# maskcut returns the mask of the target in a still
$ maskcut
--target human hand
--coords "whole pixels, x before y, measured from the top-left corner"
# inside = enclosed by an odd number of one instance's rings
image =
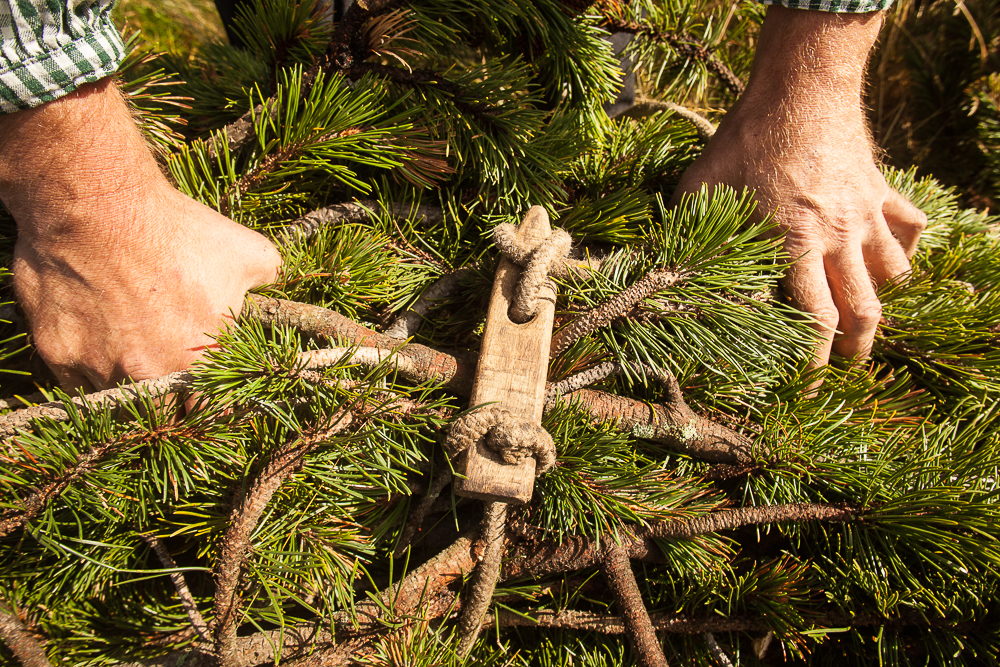
[[[792,260],[782,286],[797,307],[814,315],[821,338],[812,366],[825,365],[832,351],[847,358],[864,358],[870,353],[882,311],[872,281],[878,286],[909,271],[909,263],[926,223],[926,216],[889,187],[876,165],[860,101],[865,61],[881,24],[881,13],[842,15],[772,6],[768,9],[747,91],[723,120],[704,153],[685,174],[674,197],[719,183],[756,190],[758,218],[773,213],[777,228],[785,233],[784,248]]]
[[[106,389],[125,379],[142,380],[186,368],[213,342],[210,336],[241,310],[246,290],[274,280],[281,258],[267,239],[176,191],[159,171],[117,90],[106,80],[44,106],[0,118],[0,176],[0,196],[17,220],[19,231],[13,268],[16,292],[30,324],[35,346],[64,389]]]

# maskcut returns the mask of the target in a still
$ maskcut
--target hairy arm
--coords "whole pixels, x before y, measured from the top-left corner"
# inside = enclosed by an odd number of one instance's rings
[[[924,215],[889,187],[876,165],[862,107],[862,88],[866,62],[882,23],[884,13],[840,14],[769,7],[746,91],[722,122],[707,149],[683,177],[678,193],[697,190],[703,182],[756,190],[759,216],[773,213],[780,229],[785,232],[785,250],[793,260],[786,273],[783,286],[795,305],[815,316],[821,341],[815,352],[814,365],[826,364],[832,351],[849,359],[869,355],[882,310],[874,287],[909,271],[909,261],[927,221]]]
[[[124,379],[142,380],[185,368],[199,357],[231,313],[239,313],[246,290],[274,280],[281,259],[268,240],[178,192],[160,171],[119,92],[109,78],[83,86],[56,101],[0,117],[0,198],[19,224],[13,269],[17,295],[30,323],[35,347],[65,388],[105,389]]]

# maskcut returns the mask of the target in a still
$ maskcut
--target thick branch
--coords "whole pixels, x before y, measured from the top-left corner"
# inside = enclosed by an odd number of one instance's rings
[[[0,605],[0,636],[14,655],[20,662],[23,667],[53,667],[44,651],[32,633],[26,628],[17,615]]]
[[[752,440],[720,424],[704,418],[692,411],[682,399],[676,399],[668,393],[667,402],[663,404],[652,404],[598,390],[582,389],[560,399],[564,401],[572,401],[585,410],[598,422],[615,422],[618,429],[630,433],[634,436],[663,444],[675,450],[697,458],[720,463],[738,464],[752,462]]]
[[[362,326],[339,314],[324,308],[283,300],[251,295],[242,316],[254,318],[268,326],[285,325],[294,327],[305,333],[332,341],[342,340],[353,345],[386,349],[398,349],[398,356],[411,362],[408,370],[399,370],[403,376],[414,383],[440,382],[457,393],[467,395],[471,390],[471,383],[475,369],[475,363],[419,344],[412,344],[399,347],[399,341]]]
[[[211,634],[188,587],[183,572],[172,572],[169,576],[176,590],[193,628],[204,642],[211,642]],[[166,569],[175,569],[177,565],[161,540],[157,536],[147,534],[142,536],[150,546]]]
[[[844,522],[860,515],[860,508],[839,504],[815,504],[801,503],[740,508],[720,511],[692,518],[682,518],[654,524],[650,528],[633,530],[631,535],[622,535],[622,547],[632,559],[661,560],[662,556],[655,539],[679,539],[751,525],[790,522],[798,523],[816,521]],[[535,578],[592,567],[600,562],[603,553],[600,541],[588,537],[571,535],[562,537],[560,542],[551,541],[517,546],[506,562],[502,575],[503,580],[530,576]]]
[[[550,350],[550,358],[556,357],[568,348],[573,342],[597,329],[610,324],[617,319],[624,317],[641,301],[652,294],[668,288],[680,280],[682,275],[676,272],[664,270],[654,270],[629,287],[605,302],[579,316],[564,328],[553,334]]]
[[[608,540],[604,550],[604,555],[601,561],[601,569],[614,595],[618,607],[622,614],[626,631],[640,667],[669,667],[664,654],[656,635],[633,573],[627,552],[612,540]]]
[[[301,468],[306,454],[318,443],[349,424],[349,413],[344,413],[333,420],[333,425],[318,432],[294,439],[284,445],[275,452],[244,496],[243,501],[234,507],[229,527],[223,540],[220,555],[216,567],[215,618],[215,651],[221,665],[230,665],[237,647],[235,642],[241,603],[238,588],[244,562],[251,545],[251,536],[261,516],[274,494],[289,477]]]

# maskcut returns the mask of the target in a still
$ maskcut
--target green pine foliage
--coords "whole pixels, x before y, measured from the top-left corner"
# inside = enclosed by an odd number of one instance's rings
[[[694,128],[670,113],[611,121],[602,112],[621,76],[603,30],[616,24],[640,26],[629,50],[649,94],[724,106],[735,98],[719,74],[719,64],[745,78],[758,6],[636,1],[585,5],[554,0],[374,2],[331,27],[310,1],[258,2],[238,19],[247,49],[209,41],[193,52],[153,57],[136,37],[122,85],[176,185],[190,196],[277,240],[285,262],[279,281],[261,293],[321,306],[380,332],[440,279],[461,270],[455,289],[436,299],[412,342],[463,356],[479,348],[497,257],[491,230],[539,203],[574,237],[576,255],[601,260],[594,272],[560,279],[556,329],[658,270],[678,276],[629,312],[580,338],[551,360],[549,381],[558,381],[612,360],[622,367],[594,388],[637,406],[675,405],[661,375],[675,376],[688,407],[750,445],[735,459],[713,459],[609,415],[599,420],[580,396],[555,403],[542,422],[555,440],[559,463],[537,479],[532,503],[511,510],[508,547],[529,569],[499,582],[486,626],[469,657],[461,657],[453,612],[459,585],[419,591],[416,610],[393,587],[478,524],[481,504],[444,488],[436,502],[422,503],[432,480],[451,473],[440,443],[469,398],[441,381],[408,381],[391,361],[363,365],[353,358],[356,341],[245,320],[225,334],[194,371],[198,408],[175,420],[176,402],[147,394],[117,410],[75,403],[49,384],[44,389],[69,407],[66,421],[43,416],[0,443],[0,612],[17,616],[55,664],[116,665],[187,651],[190,664],[301,664],[295,629],[305,625],[347,637],[375,614],[380,618],[353,657],[367,665],[611,666],[637,660],[627,636],[612,631],[609,619],[622,614],[595,562],[562,571],[529,568],[534,548],[622,542],[653,529],[651,553],[631,565],[670,664],[717,665],[704,633],[709,631],[734,664],[979,665],[1000,659],[994,600],[1000,591],[1000,434],[1000,259],[997,218],[958,206],[958,193],[912,171],[886,170],[890,182],[929,216],[911,278],[882,288],[884,317],[870,362],[808,370],[813,328],[782,296],[778,285],[786,259],[769,223],[752,224],[753,193],[703,190],[670,209],[665,202],[700,148]],[[254,663],[198,661],[199,638],[170,574],[181,574],[209,630],[218,633],[222,569],[238,566],[233,636],[260,639],[272,652]],[[846,518],[750,519],[733,527],[670,535],[656,528],[792,504],[846,513]],[[368,212],[305,236],[282,232],[311,211],[358,199]],[[0,331],[7,369],[33,371],[14,322]],[[344,345],[331,365],[307,369],[303,353]],[[244,115],[252,128],[247,141],[235,141],[223,128]],[[26,393],[25,379],[0,377],[7,395]],[[416,536],[407,527],[421,506],[425,515]],[[240,529],[245,507],[258,501],[255,518]],[[9,647],[0,646],[0,663],[17,664]],[[334,650],[316,634],[317,657]],[[169,551],[173,566],[157,557],[155,542]]]

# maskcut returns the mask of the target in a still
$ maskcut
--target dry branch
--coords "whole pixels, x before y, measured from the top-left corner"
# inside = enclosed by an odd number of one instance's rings
[[[418,344],[411,344],[400,347],[400,341],[366,328],[339,314],[324,308],[284,300],[251,295],[241,317],[255,319],[268,326],[282,325],[291,326],[305,333],[332,341],[342,340],[353,345],[397,350],[399,357],[409,360],[413,375],[407,375],[407,371],[399,370],[403,377],[415,383],[438,382],[460,394],[468,394],[471,390],[471,383],[475,369],[475,362]]]
[[[662,648],[658,640],[631,567],[627,552],[613,540],[608,540],[601,561],[601,570],[611,589],[622,615],[626,631],[640,667],[669,667]]]
[[[607,301],[584,313],[557,332],[553,334],[549,357],[554,358],[567,349],[573,342],[597,329],[610,324],[620,318],[627,316],[637,304],[650,295],[672,286],[682,278],[682,274],[666,270],[654,270],[629,287]]]
[[[621,544],[629,558],[656,561],[662,560],[662,556],[655,539],[680,539],[752,525],[785,522],[798,523],[816,521],[843,522],[859,516],[861,509],[844,504],[819,504],[798,503],[729,509],[700,516],[657,523],[645,529],[633,529],[631,534],[621,536]],[[592,567],[600,563],[603,553],[602,541],[584,536],[571,535],[562,537],[561,541],[548,541],[517,545],[505,563],[501,578],[506,580],[528,576],[537,578]]]
[[[211,634],[188,587],[183,572],[172,572],[169,576],[173,583],[187,615],[198,636],[205,642],[211,642]],[[166,569],[175,569],[177,565],[161,540],[156,536],[147,534],[142,536],[150,546]]]
[[[458,291],[461,281],[473,272],[471,268],[462,268],[444,276],[432,284],[411,307],[397,317],[393,323],[386,329],[385,335],[391,338],[400,339],[406,339],[414,335],[418,330],[423,320],[436,303],[451,296]]]
[[[43,649],[34,636],[24,625],[16,614],[0,605],[0,636],[14,655],[20,662],[23,667],[53,667]]]

